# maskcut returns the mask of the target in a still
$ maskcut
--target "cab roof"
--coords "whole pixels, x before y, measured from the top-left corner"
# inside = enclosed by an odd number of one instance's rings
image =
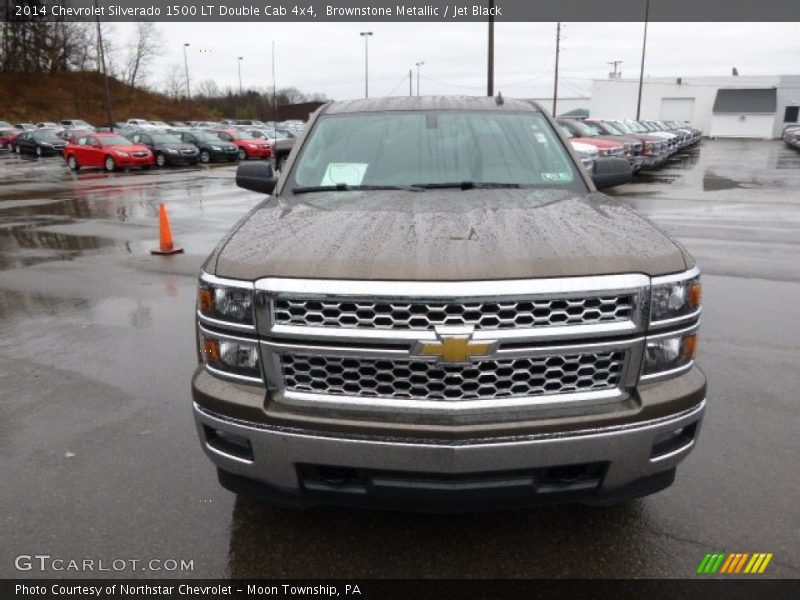
[[[449,110],[523,112],[542,112],[541,107],[533,101],[498,97],[464,96],[402,96],[339,101],[324,105],[321,112],[328,115],[367,112]]]

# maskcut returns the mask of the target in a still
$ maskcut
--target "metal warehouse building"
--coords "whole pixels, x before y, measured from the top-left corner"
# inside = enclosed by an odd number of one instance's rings
[[[687,121],[711,137],[760,138],[764,139],[779,138],[785,125],[800,122],[800,75],[778,75],[774,76],[750,76],[645,78],[642,95],[641,119]],[[594,80],[590,115],[603,118],[636,118],[639,79]]]

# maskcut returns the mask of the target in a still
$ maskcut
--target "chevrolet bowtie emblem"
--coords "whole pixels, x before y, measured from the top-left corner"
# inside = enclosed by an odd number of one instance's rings
[[[438,356],[441,362],[450,363],[468,363],[471,357],[486,356],[492,353],[496,342],[492,341],[473,341],[470,334],[437,334],[438,340],[434,341],[422,341],[418,343],[416,354],[423,356]]]

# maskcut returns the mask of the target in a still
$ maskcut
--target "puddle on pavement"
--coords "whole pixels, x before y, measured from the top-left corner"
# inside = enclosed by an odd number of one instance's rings
[[[738,189],[744,187],[741,182],[735,180],[730,178],[720,176],[710,171],[706,171],[703,178],[703,191],[718,191],[734,189]]]

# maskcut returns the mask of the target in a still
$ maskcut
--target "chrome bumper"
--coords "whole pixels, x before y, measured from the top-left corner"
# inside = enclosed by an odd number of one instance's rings
[[[454,475],[505,472],[603,462],[607,467],[597,490],[598,494],[606,494],[673,469],[693,449],[706,406],[704,400],[693,408],[664,418],[628,425],[561,434],[548,434],[474,442],[418,441],[347,437],[326,433],[315,434],[227,419],[194,405],[194,416],[204,451],[221,471],[257,482],[288,496],[303,497],[309,491],[298,471],[298,465],[316,465],[408,473]],[[226,434],[246,443],[247,453],[214,441],[225,438]],[[689,431],[674,444],[664,444],[664,440],[683,430]]]

